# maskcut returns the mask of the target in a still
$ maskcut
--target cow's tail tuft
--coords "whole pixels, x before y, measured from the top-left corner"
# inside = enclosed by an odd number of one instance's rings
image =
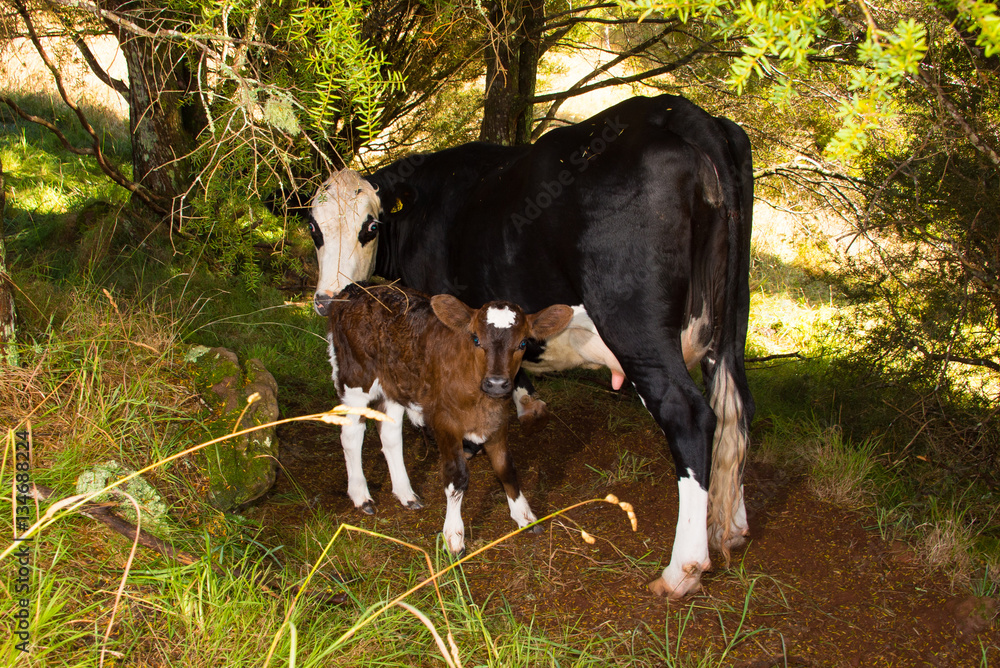
[[[717,418],[713,442],[712,467],[708,497],[708,524],[710,543],[721,552],[728,567],[730,560],[730,549],[742,543],[746,534],[746,519],[742,490],[742,479],[749,446],[748,419],[737,381],[727,359],[723,357],[716,367],[710,390],[710,404]]]

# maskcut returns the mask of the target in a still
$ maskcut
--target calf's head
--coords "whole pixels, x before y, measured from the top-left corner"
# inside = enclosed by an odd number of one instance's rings
[[[573,310],[567,305],[553,305],[535,314],[527,315],[515,304],[504,301],[489,302],[479,309],[473,310],[452,295],[436,295],[431,300],[431,306],[437,317],[450,329],[466,337],[465,351],[471,349],[474,368],[482,391],[492,397],[502,398],[509,395],[513,389],[513,379],[520,366],[528,339],[545,340],[562,332],[569,324],[573,316]]]
[[[350,283],[370,278],[373,271],[380,223],[378,219],[382,210],[380,201],[372,185],[356,172],[346,169],[335,173],[321,186],[311,203],[311,217],[309,230],[316,247],[319,273],[313,306],[320,315],[327,316],[333,296]]]

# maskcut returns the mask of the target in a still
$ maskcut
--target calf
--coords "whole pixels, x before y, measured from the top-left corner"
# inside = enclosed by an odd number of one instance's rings
[[[532,315],[525,315],[515,303],[493,300],[475,311],[451,295],[428,296],[408,288],[351,284],[337,295],[330,308],[328,338],[333,377],[342,404],[364,408],[375,402],[393,421],[379,423],[382,448],[388,464],[394,494],[407,508],[421,508],[420,500],[411,488],[402,455],[402,418],[405,413],[414,425],[429,427],[440,449],[442,478],[448,502],[443,534],[452,553],[464,550],[464,526],[461,516],[461,503],[469,482],[463,439],[483,445],[505,490],[512,517],[521,528],[537,520],[518,486],[516,473],[507,449],[507,414],[513,383],[529,339],[543,341],[565,330],[574,314],[570,307],[556,304]],[[362,468],[361,456],[365,427],[362,416],[350,416],[351,423],[342,427],[341,436],[348,472],[348,494],[356,506],[369,515],[375,511]]]

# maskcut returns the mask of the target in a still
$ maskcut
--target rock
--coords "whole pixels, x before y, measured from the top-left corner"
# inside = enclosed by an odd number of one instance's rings
[[[196,389],[212,412],[204,422],[206,431],[201,440],[206,441],[231,433],[275,421],[279,415],[276,381],[259,360],[251,358],[242,369],[236,354],[227,349],[194,346],[184,356],[185,364],[190,365]],[[278,442],[273,426],[209,445],[199,451],[198,462],[208,480],[208,501],[217,508],[226,511],[253,501],[268,491],[276,479],[278,455]]]
[[[91,499],[92,503],[114,502],[118,504],[117,512],[125,519],[135,524],[140,524],[133,503],[122,497],[126,494],[134,499],[141,513],[141,528],[162,534],[169,529],[168,523],[168,506],[154,487],[141,476],[136,476],[112,491],[98,494]],[[112,460],[85,471],[76,480],[76,494],[91,494],[102,490],[109,484],[136,472],[127,468]]]

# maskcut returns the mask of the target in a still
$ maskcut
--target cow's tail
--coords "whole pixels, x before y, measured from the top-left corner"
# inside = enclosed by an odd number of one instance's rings
[[[749,273],[753,196],[752,164],[749,140],[741,128],[726,119],[718,119],[727,137],[729,169],[718,169],[724,201],[721,210],[726,219],[727,261],[721,296],[721,325],[711,354],[701,363],[710,403],[717,420],[714,434],[709,494],[708,526],[710,543],[721,552],[728,566],[731,548],[741,544],[749,533],[743,496],[742,478],[749,447],[749,426],[755,409],[745,373],[744,358],[749,310]]]

